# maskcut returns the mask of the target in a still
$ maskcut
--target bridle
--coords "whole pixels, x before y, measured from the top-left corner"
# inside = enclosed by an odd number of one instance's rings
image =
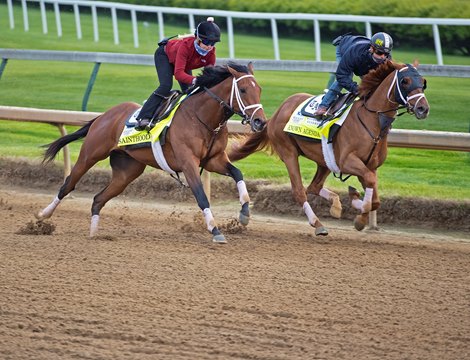
[[[419,80],[421,77],[417,71],[416,68],[411,65],[407,64],[407,66],[395,71],[394,78],[389,88],[387,95],[387,99],[391,102],[394,102],[390,99],[390,95],[393,87],[395,84],[395,97],[398,101],[397,102],[407,108],[407,113],[414,114],[415,110],[418,104],[425,96],[424,92],[418,93],[410,96],[409,93],[416,89],[420,88],[424,91],[426,87],[426,81],[422,86]],[[410,76],[412,82],[409,87],[405,90],[400,86],[403,79],[408,73],[413,73]],[[413,107],[409,101],[416,98],[418,98]]]
[[[424,90],[426,87],[426,80],[422,86],[420,82],[421,77],[415,67],[407,63],[406,66],[394,72],[394,77],[389,87],[387,94],[387,100],[391,103],[399,104],[396,107],[385,110],[375,110],[368,108],[366,99],[364,102],[364,108],[370,112],[374,112],[380,115],[386,113],[393,111],[397,111],[400,109],[406,109],[409,114],[414,114],[416,108],[421,100],[426,98],[424,92],[418,93],[410,96],[409,93],[416,89],[421,88]],[[411,78],[412,82],[406,90],[401,87],[402,80],[411,72],[412,73],[409,77]],[[410,105],[410,100],[414,99],[418,98],[414,105]],[[390,99],[393,88],[394,92],[395,100]],[[396,116],[404,115],[401,113]]]
[[[243,102],[238,85],[239,81],[246,78],[254,78],[254,76],[250,74],[242,76],[238,78],[233,77],[229,104],[228,105],[225,101],[215,94],[208,88],[204,87],[203,90],[214,99],[222,106],[226,109],[226,114],[224,122],[226,122],[234,113],[242,117],[242,124],[250,124],[254,117],[255,113],[259,110],[263,109],[262,104],[258,103],[259,104],[245,105]],[[236,101],[238,105],[239,111],[234,110],[234,101]],[[253,110],[250,117],[245,110],[251,110],[249,109],[255,109]]]

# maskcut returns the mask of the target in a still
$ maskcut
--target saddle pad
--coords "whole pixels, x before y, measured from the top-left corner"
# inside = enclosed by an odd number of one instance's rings
[[[302,102],[295,110],[284,127],[284,131],[290,133],[314,139],[321,140],[322,135],[328,139],[331,126],[334,124],[341,126],[349,113],[352,105],[347,108],[341,116],[328,121],[320,120],[311,116],[318,106],[323,96],[324,95],[309,98]]]
[[[182,96],[178,102],[168,116],[157,123],[155,125],[150,131],[145,130],[136,130],[135,127],[137,122],[137,118],[142,108],[137,109],[125,122],[125,126],[117,144],[119,147],[139,144],[148,142],[152,143],[159,140],[160,135],[165,128],[170,126],[170,125],[175,113],[186,96]]]

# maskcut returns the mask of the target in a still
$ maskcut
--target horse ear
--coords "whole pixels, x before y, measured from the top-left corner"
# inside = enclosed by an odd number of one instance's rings
[[[412,65],[416,68],[418,68],[419,64],[419,59],[417,58],[416,57],[413,61]]]
[[[247,66],[250,74],[252,75],[254,74],[254,70],[253,63],[250,61]]]

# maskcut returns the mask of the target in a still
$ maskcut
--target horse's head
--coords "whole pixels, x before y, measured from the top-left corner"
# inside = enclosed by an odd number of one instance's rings
[[[424,93],[426,86],[426,80],[422,77],[414,66],[407,63],[404,67],[396,71],[394,81],[395,85],[395,98],[398,103],[406,107],[408,112],[415,115],[416,119],[425,119],[429,113],[429,104]],[[390,96],[391,87],[389,93]]]
[[[258,84],[253,74],[253,66],[251,62],[247,65],[248,73],[241,71],[234,66],[234,64],[229,63],[227,67],[233,77],[230,99],[230,107],[243,118],[242,123],[249,123],[253,132],[258,132],[263,130],[266,125],[266,117],[264,113],[263,107],[260,102],[261,92],[261,88]]]

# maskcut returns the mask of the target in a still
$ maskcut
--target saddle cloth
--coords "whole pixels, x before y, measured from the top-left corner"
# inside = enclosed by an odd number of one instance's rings
[[[330,120],[320,120],[314,117],[313,114],[318,107],[324,95],[317,96],[314,96],[307,99],[300,104],[291,115],[284,128],[284,131],[293,134],[321,141],[322,135],[328,139],[331,127],[335,124],[341,126],[349,113],[349,112],[353,104],[350,105],[336,117]]]
[[[164,142],[164,136],[160,137],[170,126],[175,113],[183,101],[188,96],[184,95],[178,101],[178,102],[167,116],[158,122],[150,131],[145,130],[136,130],[135,127],[137,123],[137,118],[142,108],[137,109],[126,121],[124,129],[118,141],[118,147],[133,146],[140,147],[151,146],[156,160],[160,167],[171,174],[176,174],[168,165],[164,159],[163,152],[161,147]]]

